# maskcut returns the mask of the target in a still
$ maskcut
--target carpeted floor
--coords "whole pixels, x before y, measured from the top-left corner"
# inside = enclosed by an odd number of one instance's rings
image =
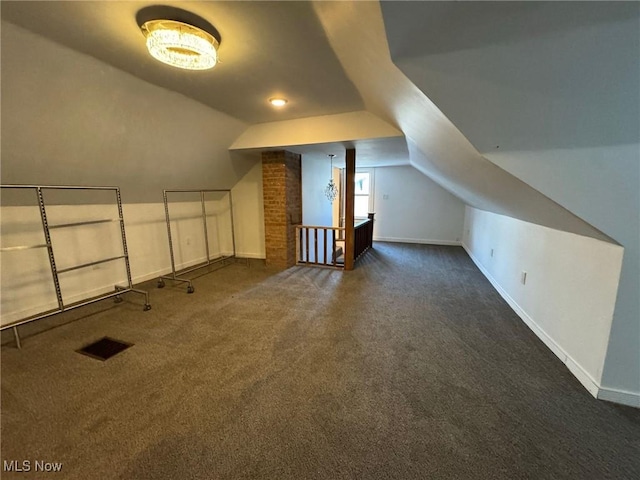
[[[195,279],[196,294],[187,295],[183,284],[156,290],[154,281],[143,286],[150,290],[153,309],[143,313],[139,296],[132,295],[119,306],[107,301],[64,314],[51,321],[64,324],[24,339],[21,352],[9,345],[2,346],[2,460],[31,461],[30,473],[3,473],[2,478],[136,479],[640,479],[640,410],[595,400],[507,306],[461,248],[377,243],[352,273],[298,267],[280,272],[256,265],[234,264]],[[74,351],[106,335],[136,344],[105,363],[79,354]],[[34,471],[35,461],[62,462],[62,472],[47,474]]]

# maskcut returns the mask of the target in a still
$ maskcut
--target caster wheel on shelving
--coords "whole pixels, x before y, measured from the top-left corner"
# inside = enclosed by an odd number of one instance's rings
[[[163,280],[159,280],[157,283],[157,288],[164,288],[165,286],[165,282]]]
[[[189,286],[187,289],[187,293],[190,294],[194,293],[195,290],[193,286]]]
[[[121,297],[117,296],[114,299],[114,303],[119,303],[123,302],[123,299]]]
[[[147,311],[151,309],[151,305],[149,304],[145,304],[143,311]]]

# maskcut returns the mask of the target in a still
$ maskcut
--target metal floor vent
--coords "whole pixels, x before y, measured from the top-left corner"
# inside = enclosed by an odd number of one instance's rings
[[[110,358],[134,345],[132,343],[128,343],[108,337],[105,337],[97,341],[84,347],[76,352],[98,360],[105,361]]]

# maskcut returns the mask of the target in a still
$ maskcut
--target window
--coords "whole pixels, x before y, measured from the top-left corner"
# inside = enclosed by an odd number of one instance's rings
[[[354,216],[358,219],[367,218],[369,212],[373,212],[374,207],[373,202],[374,195],[373,194],[373,169],[357,169],[355,175],[355,187]]]

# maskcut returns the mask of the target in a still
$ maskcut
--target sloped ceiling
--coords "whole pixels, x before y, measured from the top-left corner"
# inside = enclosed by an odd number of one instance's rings
[[[0,2],[2,19],[93,57],[151,83],[175,91],[250,124],[363,110],[362,98],[342,69],[310,4],[302,2],[174,1],[161,2],[165,6],[171,6],[192,12],[212,24],[221,34],[219,54],[221,63],[212,70],[188,73],[163,64],[151,58],[146,49],[144,38],[136,21],[137,12],[158,2],[110,1],[4,1]],[[285,109],[275,109],[268,104],[268,98],[283,95],[290,101]]]
[[[538,224],[611,242],[609,237],[515,177],[485,159],[428,97],[419,89],[393,64],[390,54],[380,4],[376,2],[319,2],[314,2],[314,8],[343,67],[360,92],[368,110],[400,128],[407,137],[411,164],[463,200],[469,205]],[[406,1],[398,5],[407,5]]]
[[[3,19],[107,63],[149,82],[183,94],[215,109],[251,124],[323,116],[367,110],[401,131],[407,138],[407,150],[389,147],[395,153],[408,152],[411,164],[470,205],[550,227],[608,240],[606,236],[535,190],[482,157],[470,142],[421,90],[392,63],[380,3],[374,2],[172,2],[165,3],[190,11],[212,23],[221,33],[220,65],[208,72],[195,72],[191,75],[156,62],[147,53],[135,18],[137,11],[154,3],[150,2],[24,2],[2,1]],[[267,98],[281,94],[291,100],[286,109],[275,110],[266,103]],[[400,2],[398,7],[411,7],[410,3]],[[331,139],[324,139],[331,146]]]
[[[640,3],[634,2],[382,2],[381,7],[392,60],[450,119],[483,155],[501,151],[523,151],[589,147],[637,143],[640,132],[640,103],[638,55]]]

